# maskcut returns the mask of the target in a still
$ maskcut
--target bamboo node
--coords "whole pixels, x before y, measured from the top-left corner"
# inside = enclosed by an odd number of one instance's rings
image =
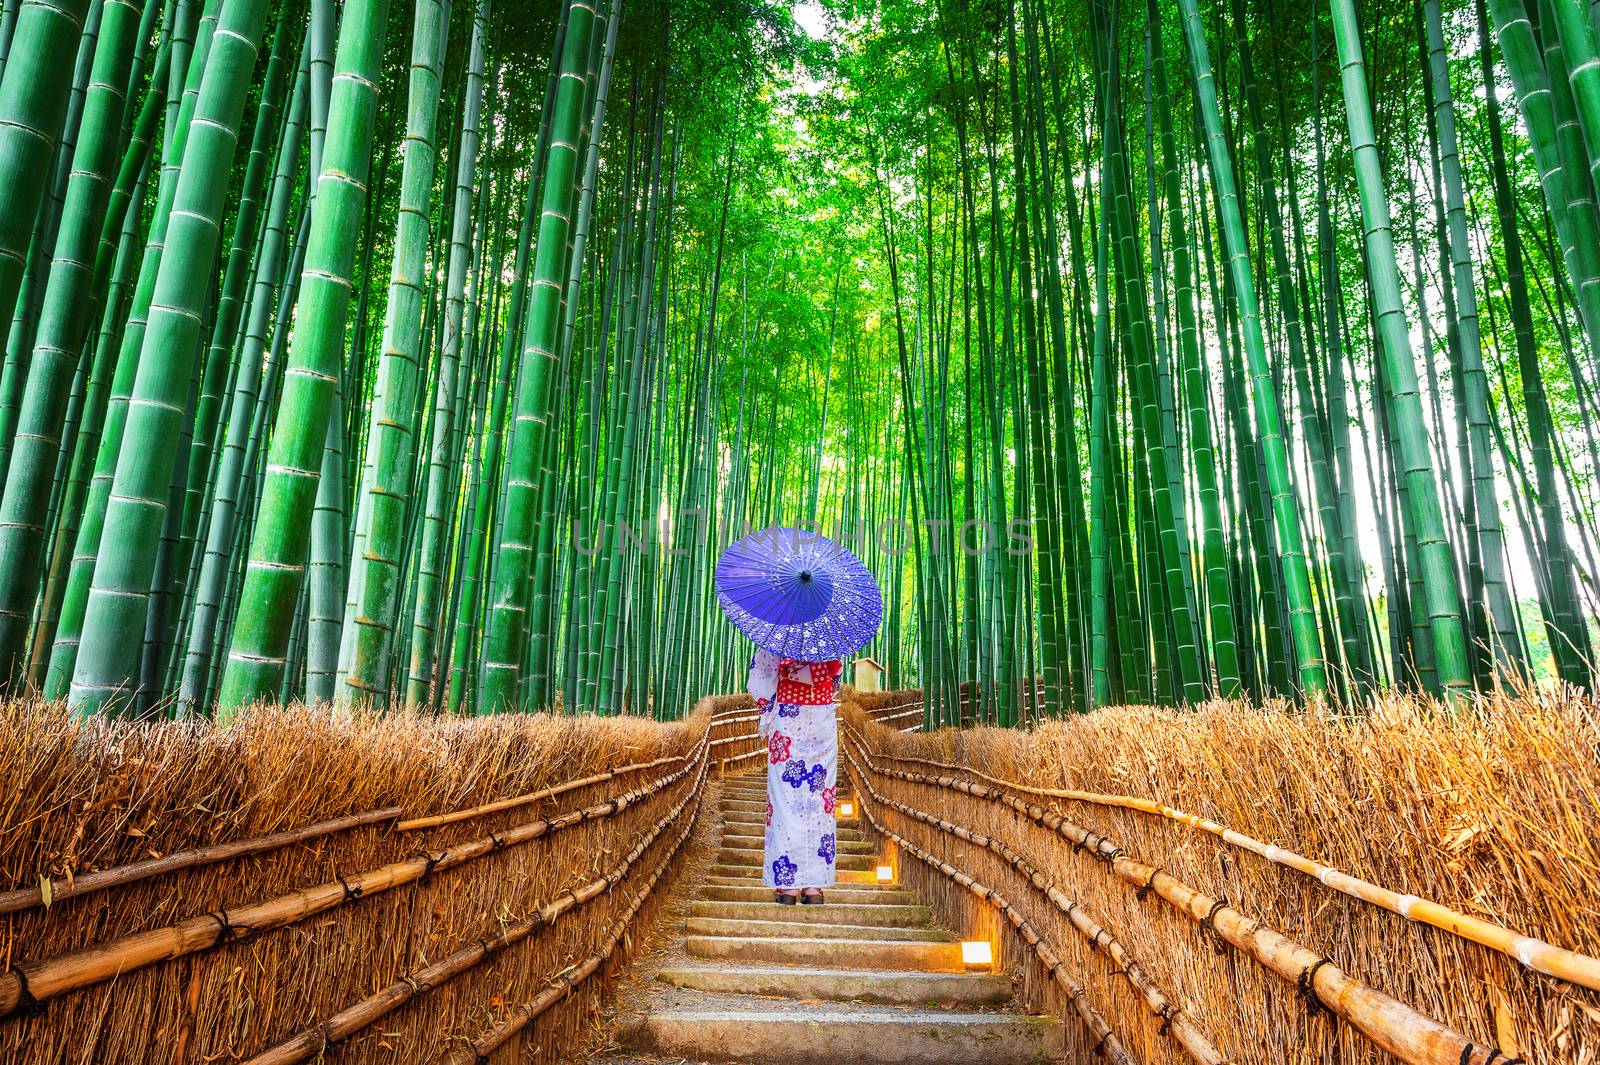
[[[1304,968],[1297,979],[1297,989],[1305,1003],[1308,1014],[1314,1016],[1325,1011],[1325,1007],[1317,993],[1314,986],[1314,979],[1320,968],[1331,963],[1331,959],[1324,956]],[[1467,1051],[1463,1050],[1463,1060],[1465,1060]]]

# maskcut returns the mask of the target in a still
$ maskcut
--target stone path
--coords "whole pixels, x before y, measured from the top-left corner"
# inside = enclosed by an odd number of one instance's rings
[[[632,1065],[645,1062],[747,1063],[754,1065],[1036,1065],[1064,1060],[1061,1022],[1011,1011],[1012,983],[1007,975],[964,968],[957,936],[934,926],[929,908],[907,890],[877,883],[874,847],[854,822],[839,823],[840,881],[823,906],[778,906],[761,881],[766,779],[754,775],[731,778],[722,785],[712,856],[702,868],[679,878],[680,898],[666,910],[668,948],[618,991],[617,1047],[600,1060],[606,1065]]]

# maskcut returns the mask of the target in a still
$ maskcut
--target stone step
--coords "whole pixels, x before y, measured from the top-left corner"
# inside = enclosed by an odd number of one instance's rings
[[[967,1065],[981,1060],[985,1065],[1032,1065],[1061,1058],[1065,1048],[1063,1027],[1059,1021],[1018,1015],[882,1009],[852,1010],[835,1007],[801,1007],[778,1013],[757,1009],[666,1010],[639,1019],[623,1035],[630,1048],[675,1057],[711,1062],[739,1062],[754,1065],[814,1065],[822,1060],[834,1065]]]
[[[751,871],[737,875],[715,875],[707,876],[704,882],[707,886],[736,887],[766,886],[759,872]],[[848,887],[855,890],[889,891],[902,890],[897,884],[879,883],[875,880],[855,882],[841,879],[837,887]]]
[[[826,905],[846,904],[901,905],[916,905],[919,901],[914,894],[900,890],[888,890],[870,887],[850,888],[826,888]],[[769,901],[773,898],[773,890],[762,885],[708,885],[702,890],[702,897],[707,900],[752,902]]]
[[[722,918],[691,917],[685,921],[685,930],[689,935],[725,937],[768,937],[785,938],[810,936],[819,930],[814,923],[802,921],[766,920],[749,920]],[[938,943],[958,942],[953,934],[940,929],[928,928],[898,928],[864,925],[828,925],[825,930],[830,939],[844,939]]]
[[[690,916],[758,920],[801,920],[818,925],[849,924],[900,927],[925,927],[931,923],[931,913],[926,906],[918,905],[827,903],[821,906],[780,905],[769,898],[763,901],[747,902],[698,900],[691,903]]]
[[[724,936],[690,935],[685,940],[685,953],[694,958],[745,964],[796,965],[823,968],[867,967],[884,970],[956,973],[966,972],[959,942],[905,940],[897,938],[862,939],[830,936],[831,928],[813,926],[807,934],[793,937],[775,936]]]
[[[764,835],[732,835],[725,833],[722,840],[723,850],[752,850],[759,851],[765,847]],[[875,846],[871,843],[859,840],[850,841],[839,840],[835,843],[840,854],[871,854],[875,852]]]
[[[707,992],[913,1006],[939,1005],[980,1006],[1004,1003],[1012,994],[1011,980],[1001,975],[986,973],[927,973],[885,970],[797,968],[681,966],[660,969],[657,979],[674,987]]]
[[[711,876],[739,878],[762,884],[763,871],[760,866],[746,859],[733,859],[711,867],[708,871]],[[875,865],[861,869],[852,869],[840,868],[835,871],[839,884],[878,884]]]
[[[718,854],[716,861],[719,866],[734,866],[741,867],[746,871],[753,869],[759,872],[762,866],[762,851],[758,849],[724,847]],[[875,870],[877,865],[876,856],[869,854],[842,853],[837,856],[835,864],[838,870]]]

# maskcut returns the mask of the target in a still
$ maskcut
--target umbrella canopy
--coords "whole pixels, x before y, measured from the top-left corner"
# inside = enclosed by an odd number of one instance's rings
[[[844,657],[863,647],[877,631],[882,619],[882,596],[873,576],[856,556],[827,537],[803,530],[774,527],[750,534],[729,547],[717,562],[715,582],[721,606],[737,628],[759,646],[784,657],[804,661],[827,661]]]

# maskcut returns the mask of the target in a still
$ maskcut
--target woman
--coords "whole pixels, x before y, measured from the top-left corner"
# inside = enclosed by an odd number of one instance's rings
[[[824,889],[835,884],[837,743],[836,715],[841,661],[801,662],[758,648],[750,664],[749,691],[760,711],[760,733],[768,748],[764,883],[774,889],[777,904],[824,904]]]

